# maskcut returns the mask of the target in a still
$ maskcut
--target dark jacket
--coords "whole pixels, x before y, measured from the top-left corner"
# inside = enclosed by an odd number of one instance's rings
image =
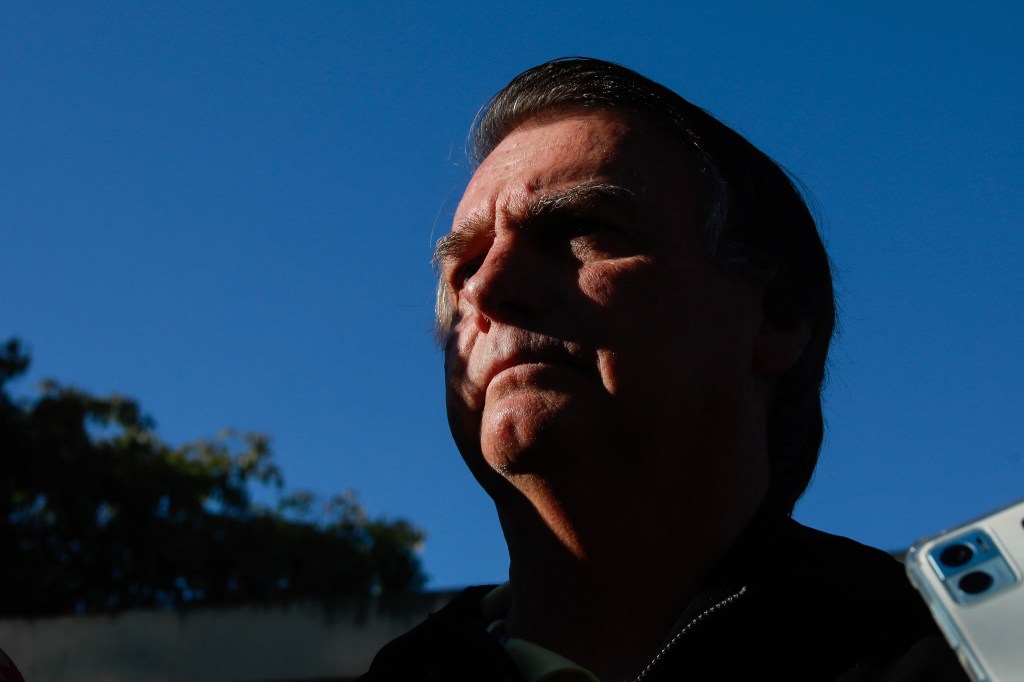
[[[843,680],[965,680],[955,659],[945,645],[922,601],[909,585],[901,565],[885,553],[850,540],[806,528],[787,517],[763,515],[746,529],[686,608],[651,665],[640,676],[645,682],[713,680]],[[491,586],[472,587],[422,624],[382,648],[362,682],[524,681],[497,641],[486,632],[479,603]]]

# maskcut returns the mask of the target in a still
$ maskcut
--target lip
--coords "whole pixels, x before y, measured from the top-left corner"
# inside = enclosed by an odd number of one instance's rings
[[[486,389],[501,374],[511,369],[524,366],[563,366],[578,370],[586,371],[588,366],[575,354],[561,344],[546,344],[541,348],[519,349],[502,356],[490,364],[484,375],[485,380],[482,385]]]
[[[565,363],[543,362],[538,362],[533,362],[515,363],[496,372],[488,382],[488,387],[493,384],[499,381],[504,377],[512,374],[521,375],[531,371],[539,371],[545,368],[556,367],[569,367]]]

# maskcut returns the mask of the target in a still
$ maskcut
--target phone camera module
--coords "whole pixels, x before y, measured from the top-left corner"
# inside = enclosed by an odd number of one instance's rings
[[[947,566],[954,567],[962,566],[968,563],[974,555],[974,551],[966,544],[958,543],[948,547],[942,551],[939,557],[940,561]]]
[[[1011,566],[986,530],[975,528],[962,533],[929,550],[928,560],[932,568],[944,584],[951,597],[958,603],[965,604],[987,599],[1020,582]]]
[[[993,577],[988,573],[980,571],[972,571],[963,576],[959,581],[959,587],[964,593],[972,595],[979,594],[987,590],[993,585],[994,581]]]

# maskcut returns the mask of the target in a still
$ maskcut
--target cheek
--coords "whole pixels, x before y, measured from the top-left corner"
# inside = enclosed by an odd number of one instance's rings
[[[445,366],[446,410],[449,428],[458,449],[475,474],[480,457],[479,448],[479,436],[481,409],[473,407],[476,399],[467,376],[469,351],[472,345],[467,332],[460,333],[457,327],[450,335],[445,345]]]
[[[592,310],[585,318],[589,326],[587,336],[598,351],[598,368],[607,392],[613,396],[633,396],[628,400],[635,404],[647,404],[646,396],[656,393],[664,393],[661,385],[676,368],[672,366],[676,352],[686,344],[693,331],[681,311],[682,307],[668,275],[647,259],[637,257],[582,270],[578,284]]]
[[[469,377],[469,363],[473,346],[474,333],[465,327],[464,322],[459,322],[449,334],[445,344],[445,378],[449,407],[449,411],[456,405],[470,406],[474,398]]]
[[[624,327],[645,315],[644,311],[662,303],[664,293],[669,290],[667,275],[646,257],[638,256],[594,263],[580,268],[577,274],[576,287],[582,298],[583,321],[590,320],[593,331],[607,333],[616,327]]]
[[[717,279],[701,278],[702,271],[667,268],[648,259],[636,258],[581,276],[581,286],[597,310],[593,318],[601,355],[601,372],[610,393],[614,395],[625,393],[649,407],[652,402],[688,403],[693,397],[690,392],[705,392],[711,377],[748,370],[751,361],[746,342],[750,336],[745,314],[725,291]]]

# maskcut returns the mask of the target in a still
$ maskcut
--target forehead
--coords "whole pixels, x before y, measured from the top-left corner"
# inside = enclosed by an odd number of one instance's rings
[[[659,201],[661,193],[670,196],[693,183],[681,181],[686,172],[679,144],[672,137],[644,120],[619,112],[598,111],[567,114],[554,120],[528,122],[507,135],[483,161],[471,180],[456,213],[455,229],[470,217],[489,218],[530,202],[533,197],[591,182],[610,182],[630,190],[650,201]]]

